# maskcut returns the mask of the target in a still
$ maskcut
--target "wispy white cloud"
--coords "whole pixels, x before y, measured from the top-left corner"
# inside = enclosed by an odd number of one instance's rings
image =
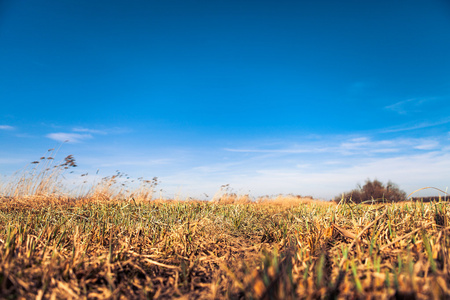
[[[413,98],[396,102],[392,104],[388,105],[384,107],[385,109],[393,111],[399,114],[404,115],[415,112],[420,112],[423,108],[422,106],[427,103],[431,101],[437,100],[440,98],[434,97],[429,97],[427,98]]]
[[[303,153],[320,152],[324,152],[328,150],[325,148],[305,148],[291,147],[293,148],[279,149],[253,149],[245,148],[241,149],[237,148],[225,148],[224,150],[229,152],[246,153],[261,153],[282,154],[298,154]]]
[[[311,167],[314,165],[308,164],[296,164],[295,167],[301,169],[306,169]]]
[[[440,147],[440,143],[438,141],[434,140],[429,140],[423,139],[420,143],[414,146],[415,149],[424,150],[432,150],[437,149]]]
[[[85,140],[91,139],[96,135],[101,134],[99,135],[104,135],[108,134],[108,132],[101,130],[94,129],[82,127],[74,127],[73,129],[72,127],[72,132],[68,132],[50,133],[45,136],[49,138],[57,141],[64,142],[69,141],[67,142],[77,143],[81,142]]]
[[[398,147],[399,143],[398,141],[388,140],[373,140],[368,137],[356,137],[358,138],[353,138],[345,140],[333,149],[333,151],[348,155],[348,154],[361,153],[387,153],[399,151],[396,147]]]
[[[46,135],[46,137],[60,142],[64,142],[68,141],[69,142],[76,143],[81,142],[88,139],[92,139],[94,137],[90,134],[86,134],[70,133],[65,133],[59,132],[61,133],[51,133]]]
[[[102,130],[91,129],[87,128],[80,127],[76,127],[72,129],[72,131],[77,132],[82,132],[96,134],[107,134],[107,132]]]
[[[399,114],[407,114],[408,111],[410,111],[410,109],[408,106],[408,104],[412,104],[417,100],[415,99],[408,99],[406,100],[402,100],[387,106],[385,106],[385,109],[393,111],[398,113]]]
[[[14,130],[15,128],[15,127],[8,125],[0,125],[0,130]]]
[[[106,162],[99,164],[99,167],[116,167],[129,166],[134,167],[132,166],[146,167],[155,166],[166,165],[170,164],[175,160],[166,158],[156,159],[150,159],[140,158],[132,160],[128,158],[118,159],[120,158],[115,158],[114,157],[113,162]]]
[[[334,151],[344,154],[352,154],[350,155],[359,154],[387,154],[391,153],[394,154],[402,152],[404,155],[415,149],[420,150],[431,150],[439,148],[441,145],[438,138],[429,137],[431,138],[402,138],[378,140],[373,140],[368,138],[360,139],[351,139],[340,144]]]
[[[396,153],[400,152],[400,149],[396,148],[383,148],[381,149],[376,149],[372,150],[372,153],[380,153],[378,154],[386,153],[384,154],[391,153]]]
[[[357,155],[362,156],[367,155],[382,154],[397,153],[401,151],[411,151],[411,149],[430,150],[437,148],[440,145],[438,140],[431,138],[424,139],[416,138],[403,138],[375,140],[369,137],[363,136],[358,137],[324,137],[321,142],[308,143],[306,142],[301,145],[285,145],[276,149],[248,148],[224,148],[225,151],[237,153],[257,154],[284,155],[329,153],[347,156],[350,155]]]
[[[383,133],[390,133],[408,131],[438,126],[450,123],[450,117],[437,121],[433,122],[426,121],[428,122],[423,122],[415,124],[408,124],[397,127],[388,128],[384,130],[380,131]]]

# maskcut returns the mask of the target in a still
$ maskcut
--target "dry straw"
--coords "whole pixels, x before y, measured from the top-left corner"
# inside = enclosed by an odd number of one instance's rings
[[[21,176],[16,189],[10,186],[2,192],[0,204],[0,298],[77,299],[303,299],[444,299],[450,297],[450,233],[448,202],[409,202],[370,205],[345,202],[338,205],[294,196],[253,199],[224,193],[215,201],[155,201],[150,199],[156,183],[151,181],[133,191],[121,187],[119,176],[105,180],[104,185],[77,199],[59,194],[61,173],[45,171],[44,175],[36,170],[32,178]],[[64,162],[56,165],[65,170]],[[41,161],[49,162],[46,156]]]

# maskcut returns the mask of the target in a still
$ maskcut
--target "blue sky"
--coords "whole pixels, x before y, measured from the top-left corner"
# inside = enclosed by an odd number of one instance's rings
[[[256,195],[292,193],[328,199],[369,178],[395,182],[408,192],[428,185],[444,189],[450,185],[450,5],[445,0],[411,1],[185,1],[105,1],[35,1],[8,0],[0,2],[0,173],[7,176],[66,140],[58,155],[62,159],[65,155],[74,154],[79,166],[73,177],[88,172],[93,180],[97,169],[100,176],[112,175],[117,169],[134,177],[160,177],[160,186],[168,197],[213,195],[224,184],[229,184],[236,193]]]

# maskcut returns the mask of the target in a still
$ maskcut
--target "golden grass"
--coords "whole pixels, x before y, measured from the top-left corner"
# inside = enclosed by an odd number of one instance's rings
[[[133,200],[65,199],[3,198],[0,204],[0,277],[1,297],[54,299],[73,298],[97,299],[116,298],[167,298],[178,297],[204,299],[253,298],[269,299],[324,298],[364,298],[368,296],[383,299],[395,296],[413,296],[420,299],[449,297],[449,223],[446,203],[413,203],[370,206],[344,204],[339,206],[314,203],[299,203],[295,205],[279,205],[270,203],[224,204],[199,201],[152,201],[137,203]]]
[[[126,196],[125,190],[108,190],[115,185],[106,179],[106,189],[94,189],[83,197],[74,198],[58,193],[58,189],[49,189],[47,195],[38,189],[30,189],[36,194],[11,194],[11,189],[3,190],[0,197],[0,298],[21,299],[169,299],[374,299],[442,299],[450,297],[450,254],[449,215],[447,202],[422,203],[418,202],[368,205],[348,203],[336,204],[291,196],[259,199],[252,201],[249,196],[238,196],[226,193],[219,195],[215,201],[200,201],[150,200],[154,184]],[[55,187],[54,178],[37,177]],[[27,191],[26,187],[17,186],[15,191]],[[32,181],[23,180],[16,184],[31,183],[36,186]]]

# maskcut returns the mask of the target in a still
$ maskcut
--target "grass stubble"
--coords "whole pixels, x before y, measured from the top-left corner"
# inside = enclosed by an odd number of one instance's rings
[[[60,171],[75,165],[73,157],[52,168],[48,163],[39,171],[35,169],[19,177],[13,185],[3,185],[0,200],[0,299],[11,299],[223,299],[449,299],[450,227],[447,201],[439,201],[430,203],[410,202],[369,205],[347,202],[335,204],[287,196],[250,201],[248,197],[225,194],[211,201],[152,200],[153,185],[128,194],[112,189],[115,177],[101,182],[83,196],[71,197],[64,193],[58,193]],[[42,161],[51,161],[43,156]]]

